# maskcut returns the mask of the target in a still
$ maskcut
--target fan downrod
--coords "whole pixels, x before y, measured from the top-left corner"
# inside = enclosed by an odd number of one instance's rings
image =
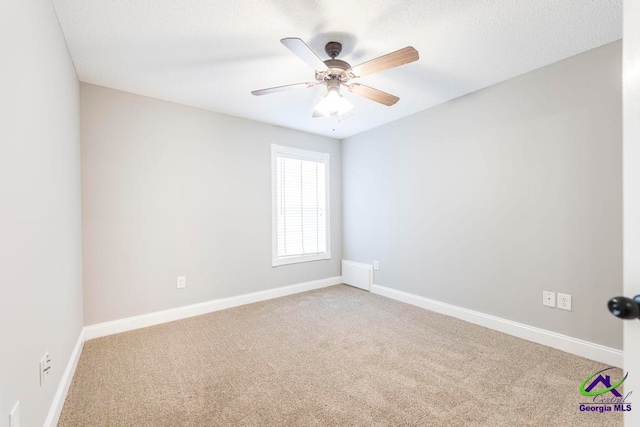
[[[325,46],[325,51],[330,58],[334,59],[341,53],[342,49],[342,44],[338,42],[333,41],[329,41]]]

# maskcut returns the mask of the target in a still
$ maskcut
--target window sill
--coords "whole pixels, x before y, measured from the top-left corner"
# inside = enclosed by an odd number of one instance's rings
[[[328,252],[326,253],[309,255],[288,257],[284,258],[274,258],[272,261],[272,267],[277,267],[282,265],[286,265],[300,263],[322,260],[330,260],[332,255]]]

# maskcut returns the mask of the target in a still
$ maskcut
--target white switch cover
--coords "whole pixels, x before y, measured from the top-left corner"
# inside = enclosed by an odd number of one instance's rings
[[[10,427],[20,427],[20,415],[19,400],[14,406],[10,413],[9,417],[10,421]]]
[[[543,292],[543,305],[554,308],[556,305],[556,296],[554,292],[544,291]]]
[[[187,287],[186,286],[186,277],[184,276],[178,276],[177,279],[177,287],[178,289]]]
[[[557,307],[564,310],[571,311],[572,309],[572,296],[567,294],[558,293],[557,296]]]
[[[373,261],[373,269],[377,271],[379,270],[379,261]]]

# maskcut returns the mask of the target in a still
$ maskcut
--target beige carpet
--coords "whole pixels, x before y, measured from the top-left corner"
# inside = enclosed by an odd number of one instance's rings
[[[623,425],[619,413],[579,413],[578,403],[587,400],[578,393],[581,381],[604,365],[356,289],[341,285],[89,341],[85,345],[58,426],[103,426],[340,425],[528,426]]]

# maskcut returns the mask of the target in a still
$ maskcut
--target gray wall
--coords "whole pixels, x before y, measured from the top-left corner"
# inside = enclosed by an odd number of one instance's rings
[[[521,76],[343,141],[344,259],[365,262],[380,261],[380,269],[374,277],[377,284],[617,348],[622,347],[622,323],[607,312],[605,302],[622,291],[621,81],[621,42],[616,42]],[[573,312],[545,308],[541,303],[543,290],[573,294]]]
[[[9,412],[18,399],[21,403],[21,427],[43,425],[57,387],[82,327],[81,238],[79,108],[78,81],[52,6],[50,1],[4,1],[0,7],[0,51],[2,55],[0,71],[0,264],[2,296],[0,300],[0,427],[9,426]],[[44,388],[39,385],[38,362],[47,350],[51,355],[53,367]]]
[[[81,107],[84,285],[85,324],[92,324],[287,285],[340,275],[341,247],[341,157],[339,141],[87,84],[81,84]],[[331,260],[310,262],[271,268],[271,143],[331,153]],[[187,288],[176,290],[176,278],[180,275],[186,275]]]

